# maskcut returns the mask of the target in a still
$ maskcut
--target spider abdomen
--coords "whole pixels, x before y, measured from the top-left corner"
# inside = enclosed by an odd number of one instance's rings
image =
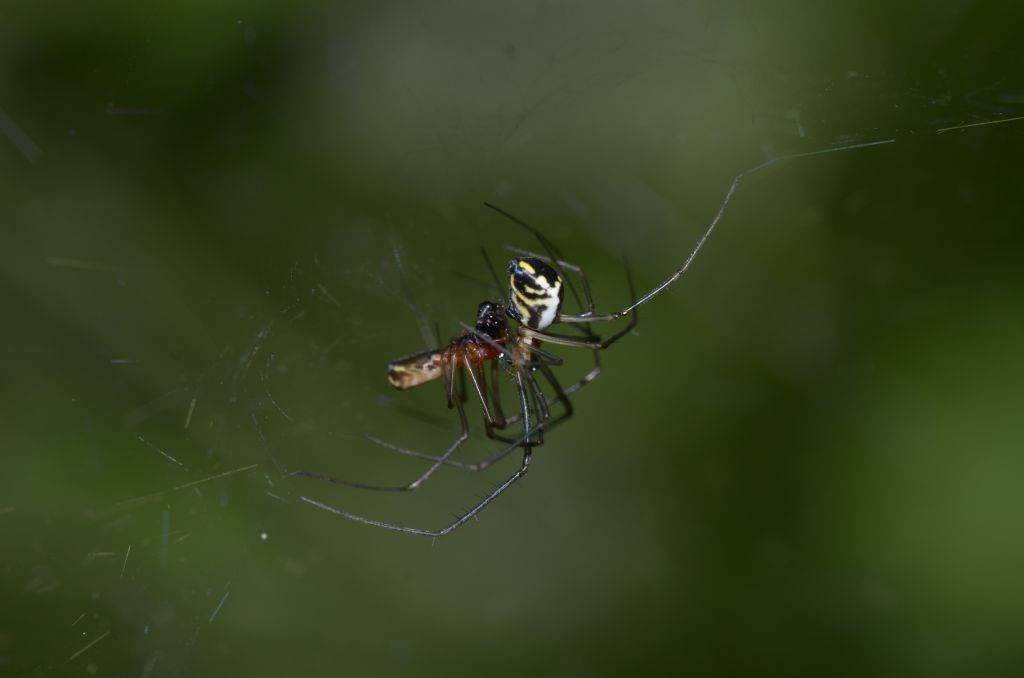
[[[509,296],[510,301],[509,312],[520,322],[534,330],[542,331],[552,324],[558,317],[564,298],[564,289],[561,277],[550,265],[537,257],[523,257],[510,260],[508,270],[510,275]]]

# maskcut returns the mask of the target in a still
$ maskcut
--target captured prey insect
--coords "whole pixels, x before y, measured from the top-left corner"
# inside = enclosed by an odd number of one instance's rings
[[[544,433],[574,414],[569,396],[596,378],[601,370],[598,354],[630,332],[637,324],[637,308],[663,292],[687,271],[722,218],[743,178],[785,160],[893,143],[894,139],[883,140],[775,157],[734,176],[714,216],[682,264],[661,283],[616,312],[597,313],[584,270],[565,260],[537,229],[488,202],[484,204],[523,227],[541,243],[546,255],[510,248],[517,255],[508,262],[508,299],[479,304],[475,327],[467,327],[445,347],[422,352],[388,363],[388,377],[393,386],[403,391],[438,379],[444,379],[448,407],[456,409],[461,423],[461,435],[441,454],[436,456],[402,448],[371,437],[372,441],[402,454],[432,462],[413,482],[402,486],[380,486],[353,482],[303,470],[294,474],[356,488],[392,491],[414,491],[444,464],[471,471],[480,471],[520,447],[524,452],[519,468],[475,505],[446,526],[432,530],[393,524],[356,515],[303,495],[300,500],[348,520],[405,533],[435,537],[444,536],[466,523],[527,473],[534,448],[542,443]],[[482,410],[486,435],[507,444],[476,464],[452,460],[453,453],[469,438],[469,426],[456,380],[457,370],[467,375]],[[543,343],[591,350],[596,364],[581,380],[562,389],[552,368],[561,364],[561,359],[542,347]],[[506,418],[502,412],[498,384],[499,370],[511,375],[519,401],[519,415]],[[590,331],[590,323],[620,320],[629,316],[627,324],[604,341]],[[582,309],[576,315],[562,312],[566,286]],[[548,327],[562,323],[577,331],[579,336],[549,333]],[[577,275],[586,301],[584,306],[565,270]],[[499,432],[520,421],[523,433],[516,438]],[[550,386],[555,396],[550,398],[542,391],[537,374]],[[550,409],[559,403],[563,411],[555,418]],[[483,366],[490,365],[490,380]]]

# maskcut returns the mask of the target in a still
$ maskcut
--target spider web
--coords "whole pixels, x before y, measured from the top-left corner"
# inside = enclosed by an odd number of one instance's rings
[[[916,674],[996,674],[1016,667],[1019,620],[1019,463],[1021,142],[1024,93],[1014,25],[965,2],[906,14],[895,8],[728,3],[540,4],[254,7],[242,18],[223,7],[6,10],[0,26],[0,218],[9,230],[3,260],[6,431],[0,489],[0,536],[4,542],[0,670],[5,675],[408,674],[450,673],[452,661],[492,673],[618,673],[685,661],[695,673],[879,674],[892,665]],[[734,175],[773,157],[886,139],[895,144],[784,162],[744,181],[707,248],[680,282],[640,310],[640,329],[604,357],[605,375],[575,398],[577,417],[548,436],[527,479],[450,540],[435,545],[349,524],[294,500],[306,492],[357,514],[424,527],[439,527],[512,472],[515,458],[481,477],[445,469],[413,495],[361,493],[287,475],[301,468],[362,482],[407,482],[422,465],[369,443],[364,433],[427,452],[443,450],[459,427],[438,386],[398,394],[384,380],[384,363],[424,347],[418,316],[447,340],[494,291],[480,247],[502,268],[504,244],[537,249],[526,234],[481,206],[487,199],[537,226],[589,275],[601,311],[627,303],[623,257],[645,292],[677,268],[717,209]],[[470,459],[491,451],[472,401]],[[566,350],[565,383],[588,369],[590,356]]]

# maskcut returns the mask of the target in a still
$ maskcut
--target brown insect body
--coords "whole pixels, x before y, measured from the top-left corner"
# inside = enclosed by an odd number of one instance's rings
[[[508,327],[500,312],[502,307],[494,302],[484,302],[479,305],[476,325],[473,331],[465,330],[451,340],[447,347],[430,350],[404,357],[388,363],[387,368],[389,383],[398,390],[407,390],[440,378],[444,374],[453,374],[457,367],[476,367],[499,358],[509,337]]]

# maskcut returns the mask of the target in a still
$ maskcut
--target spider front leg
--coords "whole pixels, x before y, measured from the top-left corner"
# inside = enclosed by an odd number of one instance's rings
[[[580,339],[542,332],[525,327],[521,330],[536,340],[564,346],[597,350],[602,350],[606,349],[634,329],[637,324],[635,308],[632,313],[630,322],[618,332],[605,340],[598,340]]]

